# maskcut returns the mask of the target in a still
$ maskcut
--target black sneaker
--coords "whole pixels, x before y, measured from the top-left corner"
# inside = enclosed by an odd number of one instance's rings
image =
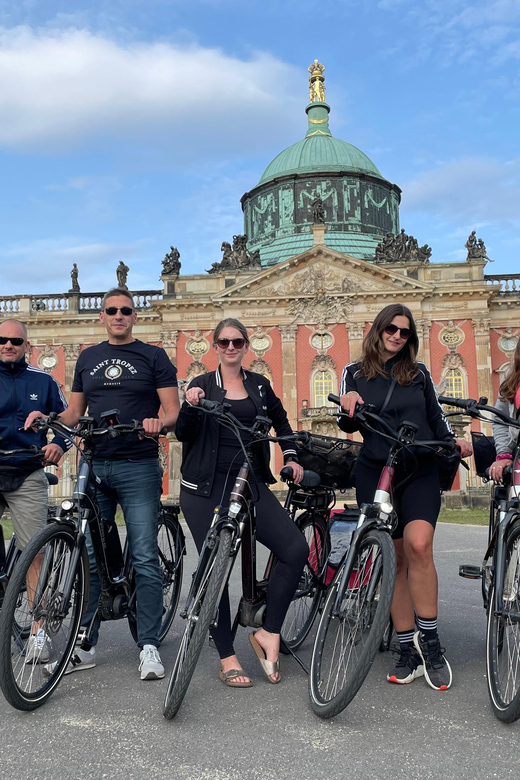
[[[413,646],[404,646],[400,648],[400,656],[395,667],[387,676],[387,681],[398,684],[408,684],[418,677],[423,676],[424,672],[424,668],[422,664],[422,659]]]
[[[434,690],[446,690],[450,688],[452,683],[452,670],[447,660],[444,655],[445,650],[441,647],[439,638],[426,641],[418,630],[413,637],[414,644],[423,662],[424,668],[424,675],[427,682]]]

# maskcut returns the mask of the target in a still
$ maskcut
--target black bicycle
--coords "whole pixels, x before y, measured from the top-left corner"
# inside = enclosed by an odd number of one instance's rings
[[[269,558],[264,576],[261,580],[257,579],[256,571],[255,490],[251,464],[251,446],[260,441],[297,441],[300,435],[285,437],[273,437],[268,434],[272,424],[268,418],[257,417],[252,428],[245,427],[229,411],[229,405],[204,399],[198,403],[202,410],[213,415],[218,422],[234,431],[241,445],[245,459],[231,490],[228,507],[217,507],[203,546],[184,609],[180,614],[186,624],[166,693],[163,711],[164,717],[171,719],[177,714],[188,688],[206,637],[211,626],[216,624],[219,602],[241,548],[242,554],[242,596],[232,630],[237,631],[238,625],[260,628],[263,624],[267,587],[270,572],[276,564],[273,555]],[[328,552],[327,529],[317,514],[311,514],[298,519],[300,529],[310,543],[311,551],[307,567],[300,581],[298,590],[281,633],[281,645],[299,661],[293,648],[301,643],[310,629],[320,595],[317,573],[323,568]],[[291,487],[286,505],[306,504],[312,488],[319,486],[320,478],[315,472],[305,471],[300,485]],[[285,466],[280,475],[289,481],[292,477],[292,469]],[[245,447],[241,437],[242,432],[251,434],[251,443]]]
[[[122,550],[117,527],[100,516],[96,500],[96,490],[111,490],[92,471],[92,459],[98,437],[128,434],[145,435],[141,424],[136,421],[129,425],[119,424],[116,409],[101,415],[101,427],[91,417],[81,417],[77,428],[69,428],[53,415],[36,422],[41,429],[57,431],[76,446],[76,437],[82,442],[81,458],[73,497],[62,502],[58,517],[30,541],[23,552],[9,581],[0,618],[0,686],[9,703],[19,710],[32,710],[42,705],[54,691],[63,676],[77,640],[82,615],[89,603],[89,565],[85,539],[88,525],[92,541],[101,585],[98,613],[101,620],[128,619],[133,636],[137,638],[135,574],[131,565],[127,543]],[[184,535],[178,520],[178,505],[168,505],[161,508],[158,520],[158,548],[163,577],[163,616],[159,637],[164,638],[172,623],[180,594],[185,546]],[[36,655],[28,643],[36,632],[44,636]],[[31,626],[30,632],[18,630],[20,626]]]
[[[389,618],[395,583],[396,557],[391,535],[397,523],[392,496],[396,463],[401,450],[422,447],[436,452],[441,448],[454,454],[456,445],[450,441],[415,441],[418,426],[404,420],[396,431],[372,411],[370,404],[357,405],[354,415],[362,431],[371,431],[393,441],[372,502],[361,506],[356,530],[330,587],[317,631],[313,649],[309,679],[309,693],[312,710],[321,718],[328,719],[342,711],[353,699],[366,678],[389,624]],[[329,400],[339,405],[339,396],[329,395]]]
[[[494,485],[490,503],[488,541],[482,566],[460,565],[459,574],[464,577],[481,580],[484,607],[487,611],[486,658],[488,691],[495,716],[503,722],[510,723],[520,718],[520,436],[512,455],[513,465],[503,470],[503,483]],[[481,412],[492,413],[495,417],[495,421],[520,431],[520,420],[511,418],[496,408],[487,405],[487,399],[458,399],[442,396],[440,402],[457,408],[474,419],[490,422]],[[478,450],[475,446],[475,464],[479,475],[485,480],[489,480],[488,468],[492,461],[479,463]]]

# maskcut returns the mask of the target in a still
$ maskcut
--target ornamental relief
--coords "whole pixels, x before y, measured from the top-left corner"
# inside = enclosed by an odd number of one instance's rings
[[[272,373],[269,364],[265,361],[261,359],[257,359],[253,360],[249,366],[249,370],[253,372],[258,373],[264,376],[272,382]]]
[[[294,317],[294,321],[299,319],[308,322],[316,322],[318,330],[325,330],[328,323],[336,323],[339,321],[348,321],[349,317],[353,310],[353,303],[349,298],[337,297],[323,295],[310,299],[301,299],[292,303],[285,311]]]
[[[285,281],[280,281],[256,290],[256,294],[262,297],[267,297],[271,295],[281,296],[319,294],[330,292],[355,292],[388,290],[389,284],[387,280],[376,280],[366,274],[354,273],[350,270],[347,271],[341,268],[328,266],[323,263],[300,270]]]
[[[325,371],[329,370],[336,371],[336,365],[334,359],[329,355],[318,355],[314,357],[312,362],[311,369],[312,371],[316,370]]]
[[[454,352],[450,352],[443,357],[442,365],[443,369],[457,369],[461,367],[465,367],[465,362],[463,356],[458,353]]]

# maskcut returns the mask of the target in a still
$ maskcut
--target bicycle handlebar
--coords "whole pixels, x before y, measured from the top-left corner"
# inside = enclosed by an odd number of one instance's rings
[[[486,418],[482,417],[481,412],[488,412],[499,418],[496,422],[520,429],[520,420],[512,418],[496,408],[487,404],[488,398],[482,397],[477,400],[469,398],[465,399],[454,398],[442,395],[438,397],[440,403],[459,408],[471,417],[489,422]]]
[[[392,427],[376,413],[372,411],[375,407],[369,404],[360,404],[355,407],[352,419],[355,418],[363,426],[377,434],[386,435],[394,440],[407,446],[422,447],[428,448],[440,447],[449,451],[454,452],[456,448],[454,440],[434,440],[412,441],[403,441],[403,439],[401,431],[406,428],[416,428],[415,424],[403,420],[398,431],[391,428]],[[333,394],[328,394],[328,400],[340,406],[340,397]],[[382,427],[386,434],[370,426],[367,418],[375,422]],[[342,410],[338,414],[345,414]]]
[[[50,429],[56,432],[63,434],[68,438],[78,437],[84,439],[91,437],[98,437],[107,435],[112,438],[125,434],[136,433],[147,438],[155,438],[145,433],[141,422],[133,419],[130,424],[109,422],[108,426],[102,427],[96,427],[97,423],[93,418],[88,417],[80,418],[79,425],[77,428],[72,428],[61,421],[57,416],[49,415],[48,417],[38,418],[34,421],[33,425],[40,430],[45,431]],[[167,429],[163,427],[158,435],[166,435]],[[118,413],[118,409],[113,411]]]

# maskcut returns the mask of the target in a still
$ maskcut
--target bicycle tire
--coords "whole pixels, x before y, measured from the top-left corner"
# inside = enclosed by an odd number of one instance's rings
[[[73,554],[76,548],[76,530],[71,524],[56,522],[43,529],[28,543],[8,584],[0,617],[0,686],[9,704],[19,710],[30,711],[39,707],[50,697],[64,674],[75,644],[89,581],[88,559],[85,547],[76,563],[74,572],[70,571]],[[29,636],[19,633],[20,613],[25,603],[27,612],[25,623],[37,623],[45,632],[48,658],[40,655],[30,663],[26,658]],[[26,576],[38,553],[42,554],[35,601],[30,608],[26,590]],[[70,600],[64,615],[59,612],[64,583],[70,574],[74,579]]]
[[[159,518],[157,541],[158,539],[159,559],[162,572],[163,606],[162,618],[158,638],[161,643],[165,638],[173,622],[181,593],[183,572],[183,557],[184,551],[182,531],[178,519],[168,511],[161,511]],[[135,643],[138,639],[137,623],[134,610],[127,615],[130,630]],[[129,582],[130,592],[135,592],[135,573],[133,569]]]
[[[313,650],[309,680],[309,693],[312,710],[320,717],[325,719],[333,717],[343,710],[353,699],[366,678],[381,642],[389,617],[395,582],[396,562],[394,546],[389,534],[375,530],[367,533],[359,543],[340,603],[341,607],[338,615],[333,615],[333,609],[341,580],[341,571],[337,576],[330,590],[320,621]]]
[[[221,532],[214,553],[206,565],[206,569],[199,588],[186,619],[186,625],[166,693],[163,710],[164,717],[168,719],[175,717],[182,703],[190,683],[212,620],[216,614],[217,602],[223,583],[230,554],[232,539],[232,531],[225,527]]]
[[[322,516],[314,512],[304,512],[296,521],[298,527],[304,536],[309,546],[309,557],[303,571],[296,591],[288,610],[281,629],[281,637],[286,646],[292,650],[297,649],[305,640],[311,629],[318,611],[324,590],[313,582],[321,571],[330,551],[330,538],[326,521]]]
[[[520,519],[516,519],[507,535],[505,543],[506,548],[503,590],[504,595],[502,614],[495,614],[494,605],[494,597],[495,585],[490,586],[486,642],[486,657],[488,692],[495,715],[501,722],[508,723],[516,721],[520,716]]]

